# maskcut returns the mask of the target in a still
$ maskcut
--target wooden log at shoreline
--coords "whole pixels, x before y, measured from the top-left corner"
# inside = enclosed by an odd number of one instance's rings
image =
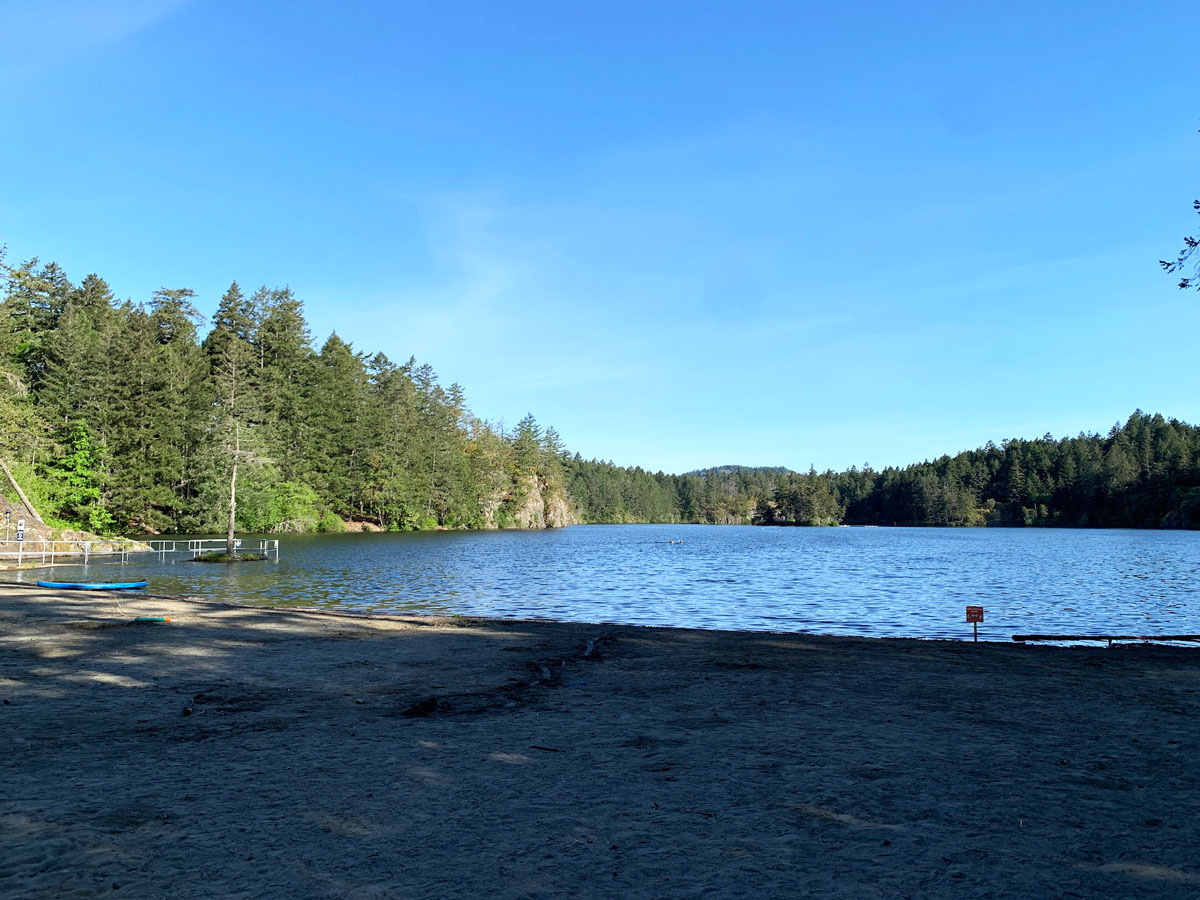
[[[9,482],[15,490],[21,502],[30,516],[35,522],[44,527],[45,523],[19,485],[8,466],[5,463],[3,459],[0,459],[0,471],[3,471]]]
[[[1091,635],[1069,634],[1013,634],[1012,639],[1018,642],[1041,641],[1107,641],[1110,645],[1116,641],[1150,641],[1155,642],[1178,641],[1200,641],[1200,635],[1193,634],[1187,635]]]

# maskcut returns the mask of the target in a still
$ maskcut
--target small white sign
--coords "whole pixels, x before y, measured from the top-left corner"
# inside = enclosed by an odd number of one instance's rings
[[[25,527],[25,521],[23,518],[18,520],[17,529],[23,531]]]

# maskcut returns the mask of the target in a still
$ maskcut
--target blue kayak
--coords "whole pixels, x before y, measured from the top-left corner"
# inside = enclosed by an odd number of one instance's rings
[[[61,589],[84,590],[118,590],[147,588],[148,581],[107,583],[72,583],[41,581],[36,581],[38,586]]]

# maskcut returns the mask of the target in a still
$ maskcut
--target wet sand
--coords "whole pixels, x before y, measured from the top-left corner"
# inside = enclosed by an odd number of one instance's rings
[[[495,898],[742,897],[1194,897],[1200,895],[1200,649],[1160,647],[1064,648],[444,618],[367,618],[0,585],[0,897],[491,897]],[[171,623],[134,624],[139,615],[170,615]]]

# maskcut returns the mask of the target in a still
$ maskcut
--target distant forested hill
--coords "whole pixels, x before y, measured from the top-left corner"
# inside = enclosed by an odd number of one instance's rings
[[[796,473],[785,468],[727,465],[676,475],[618,466],[569,453],[553,428],[541,428],[531,414],[508,431],[474,417],[458,384],[443,387],[429,366],[358,351],[334,334],[315,348],[298,298],[288,288],[228,289],[206,334],[188,289],[161,289],[147,302],[118,301],[102,277],[89,275],[76,285],[55,263],[4,265],[0,311],[0,454],[47,521],[101,532],[222,531],[236,486],[236,525],[242,531],[341,530],[349,520],[389,529],[544,527],[583,522],[1061,526],[1200,528],[1200,428],[1138,411],[1106,435],[1014,440],[901,468]]]

